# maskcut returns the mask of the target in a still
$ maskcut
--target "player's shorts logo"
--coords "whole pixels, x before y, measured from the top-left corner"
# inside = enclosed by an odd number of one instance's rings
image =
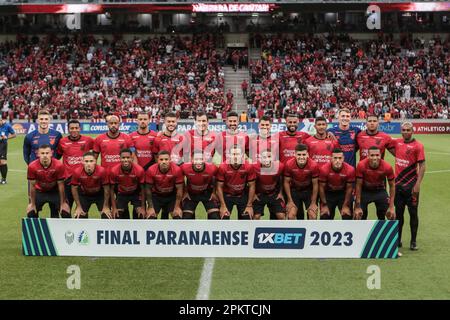
[[[89,237],[86,231],[85,232],[84,230],[80,232],[77,239],[79,244],[84,245],[88,245],[89,243]]]
[[[71,245],[73,243],[74,239],[74,233],[70,231],[67,231],[65,234],[65,239],[67,244]]]
[[[303,249],[305,240],[306,230],[305,228],[256,228],[255,232],[253,248],[257,249]]]

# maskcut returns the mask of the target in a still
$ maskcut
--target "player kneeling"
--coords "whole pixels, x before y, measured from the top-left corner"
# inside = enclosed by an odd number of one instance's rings
[[[27,208],[27,216],[30,218],[38,218],[40,212],[45,204],[48,203],[50,208],[51,218],[59,218],[60,214],[62,218],[70,218],[69,207],[65,202],[64,181],[64,174],[65,170],[63,165],[59,160],[52,158],[53,151],[49,145],[41,145],[38,150],[38,158],[29,164],[27,172],[27,177],[30,182],[30,203]]]
[[[272,153],[268,149],[260,153],[260,163],[253,164],[256,175],[256,193],[255,200],[253,203],[254,215],[253,219],[258,220],[264,215],[264,209],[267,205],[271,217],[275,217],[279,220],[285,220],[285,204],[281,189],[282,174],[283,170],[283,165],[281,162],[272,160]]]
[[[201,151],[194,151],[192,163],[186,163],[181,166],[183,173],[186,178],[186,187],[182,203],[183,215],[183,219],[195,219],[195,211],[199,203],[202,202],[207,212],[208,219],[219,219],[219,207],[214,188],[215,182],[215,177],[218,169],[214,164],[206,163],[203,152]]]
[[[126,219],[130,218],[129,214],[125,213],[129,203],[131,203],[133,207],[133,219],[145,218],[145,190],[144,186],[145,180],[145,173],[143,168],[137,164],[133,163],[132,152],[130,149],[122,149],[120,152],[120,163],[112,167],[109,173],[110,183],[110,192],[112,215],[113,218]]]
[[[88,214],[90,207],[94,204],[96,205],[98,210],[101,214],[101,219],[112,218],[109,206],[110,193],[108,176],[106,171],[107,170],[97,164],[94,152],[86,152],[83,156],[83,166],[73,170],[71,182],[71,190],[75,203],[76,203],[75,218],[88,218]]]
[[[162,209],[162,219],[168,219],[169,213],[173,219],[181,219],[182,217],[181,201],[183,196],[184,179],[182,171],[175,163],[170,161],[170,152],[163,150],[157,154],[157,163],[151,166],[147,171],[145,177],[146,186],[147,214],[147,218],[152,219],[156,219],[158,214]]]
[[[335,215],[336,207],[339,209],[343,220],[352,220],[352,200],[353,185],[355,181],[355,171],[352,166],[344,162],[344,154],[342,150],[338,148],[333,150],[330,163],[325,164],[320,168],[319,179],[319,188],[321,208],[320,213],[320,219],[329,219],[333,220]]]

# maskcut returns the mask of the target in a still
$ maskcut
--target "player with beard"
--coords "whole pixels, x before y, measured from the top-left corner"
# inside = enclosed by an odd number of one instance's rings
[[[279,159],[279,143],[277,139],[279,137],[276,135],[271,135],[271,118],[267,116],[264,116],[260,118],[258,126],[259,130],[258,135],[250,140],[249,149],[249,153],[252,163],[259,163],[262,152],[267,151],[271,152],[271,160],[277,162]]]
[[[77,169],[83,167],[83,155],[87,152],[92,150],[94,141],[91,137],[80,135],[80,122],[77,120],[70,120],[68,123],[69,136],[61,138],[57,147],[57,152],[60,157],[62,156],[63,163],[65,168],[65,191],[66,199],[71,210],[74,200],[71,190],[71,180],[73,172]]]
[[[201,201],[207,211],[208,219],[219,219],[219,208],[218,201],[215,190],[217,167],[213,164],[205,162],[205,153],[201,150],[194,151],[192,163],[186,163],[181,166],[183,173],[186,178],[186,185],[182,203],[183,215],[183,219],[195,219],[195,210]]]
[[[132,141],[133,146],[135,150],[135,154],[137,159],[137,162],[145,171],[155,162],[152,149],[157,133],[149,129],[150,118],[148,113],[142,111],[138,113],[137,118],[138,130],[134,132],[129,135]]]
[[[379,121],[377,116],[373,115],[368,115],[366,121],[367,130],[363,131],[358,134],[356,139],[360,154],[360,161],[367,158],[368,150],[371,146],[376,146],[380,149],[381,153],[381,158],[384,159],[386,149],[390,149],[392,147],[393,139],[387,134],[378,130],[379,126]]]
[[[196,114],[195,121],[195,129],[189,130],[186,135],[187,139],[187,146],[190,147],[190,158],[193,156],[194,150],[202,150],[204,153],[205,161],[211,164],[215,153],[216,143],[216,134],[208,129],[209,124],[207,114],[201,111]]]
[[[230,151],[233,146],[238,145],[247,155],[249,148],[249,138],[247,134],[239,130],[239,115],[235,112],[228,112],[226,119],[226,130],[221,132],[221,133],[218,137],[217,151],[222,157],[222,163],[230,163]]]
[[[95,204],[98,210],[101,214],[101,219],[112,218],[109,206],[110,195],[109,188],[109,179],[108,174],[105,169],[96,163],[95,154],[92,152],[86,152],[82,158],[82,165],[79,167],[73,170],[71,182],[71,191],[75,204],[76,202],[75,218],[88,218],[88,213],[91,205]]]
[[[152,150],[154,157],[162,151],[168,151],[170,155],[170,160],[176,164],[180,165],[184,162],[185,154],[190,151],[185,149],[187,149],[185,136],[180,134],[176,131],[177,127],[177,118],[174,112],[170,112],[165,115],[164,120],[164,130],[157,135],[154,141]]]
[[[279,157],[281,162],[285,164],[289,160],[295,158],[295,149],[298,144],[302,144],[307,139],[311,136],[305,132],[298,131],[299,119],[297,114],[290,113],[285,116],[286,124],[286,131],[278,133],[278,136],[280,155]]]

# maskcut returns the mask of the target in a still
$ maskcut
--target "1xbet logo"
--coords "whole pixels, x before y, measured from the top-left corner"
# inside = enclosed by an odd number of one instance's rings
[[[254,241],[254,249],[303,249],[305,240],[306,228],[256,228],[255,232]]]

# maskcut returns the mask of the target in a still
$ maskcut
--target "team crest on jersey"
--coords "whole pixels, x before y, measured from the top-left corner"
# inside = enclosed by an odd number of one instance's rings
[[[327,147],[327,151],[331,151],[331,145],[328,144]]]
[[[355,138],[355,132],[351,132],[350,135],[351,139],[354,140]]]
[[[298,144],[302,144],[302,138],[297,138],[297,142]]]
[[[246,173],[241,173],[240,177],[242,178],[240,179],[244,179],[246,175]]]
[[[376,140],[376,145],[380,145],[381,141],[382,140],[376,139],[375,142]]]
[[[83,151],[85,150],[85,144],[81,144],[80,146],[80,150]]]
[[[409,149],[408,147],[406,150],[406,155],[410,155],[411,151],[410,147]]]
[[[119,145],[121,150],[122,149],[124,148],[124,143],[120,143]]]
[[[49,141],[51,145],[54,145],[55,143],[55,138],[50,138]]]

